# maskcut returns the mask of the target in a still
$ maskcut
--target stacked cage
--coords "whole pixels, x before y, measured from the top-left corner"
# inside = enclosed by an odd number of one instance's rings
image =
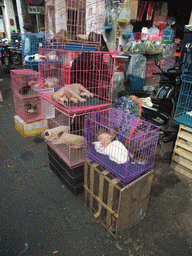
[[[109,52],[89,51],[71,51],[60,49],[49,49],[40,49],[42,59],[39,63],[39,83],[40,89],[45,89],[48,85],[49,89],[53,87],[56,92],[53,94],[43,94],[43,98],[68,114],[83,113],[100,109],[111,107],[112,101],[112,88],[114,68],[114,59]]]
[[[159,134],[159,128],[156,126],[138,118],[132,116],[120,110],[112,108],[86,115],[85,120],[84,139],[85,147],[85,155],[96,162],[126,183],[130,182],[153,168]]]
[[[45,36],[48,47],[61,48],[69,50],[92,50],[99,45],[100,39],[97,34],[101,33],[101,29],[103,24],[105,6],[104,1],[98,0],[68,0],[64,1],[60,0],[48,0],[45,5]]]
[[[88,113],[111,107],[112,101],[112,88],[115,58],[108,52],[96,51],[100,43],[101,39],[100,35],[104,17],[104,2],[100,0],[82,0],[78,1],[74,0],[48,0],[45,5],[45,47],[39,50],[39,87],[42,92],[43,106],[47,109],[52,109],[52,114],[46,113],[48,120],[48,129],[44,132],[44,137],[48,144],[48,151],[51,169],[61,177],[70,190],[76,194],[83,188],[82,181],[84,158],[84,117]],[[52,93],[45,93],[46,88],[52,88]]]
[[[43,114],[41,104],[41,97],[37,88],[38,82],[38,72],[35,71],[30,69],[22,69],[20,70],[11,70],[11,81],[14,100],[15,108],[15,112],[26,122],[32,122],[43,119]]]
[[[38,62],[39,58],[38,53],[38,49],[44,47],[45,41],[45,37],[44,33],[40,33],[42,32],[38,33],[25,33],[21,35],[22,54],[23,64],[23,68],[26,69],[31,69],[37,71],[38,71]]]
[[[187,126],[192,127],[192,72],[185,72],[181,77],[181,81],[182,81],[177,105],[174,117],[174,119],[177,124],[181,124]]]
[[[43,105],[48,104],[54,107],[54,116],[48,119],[48,130],[55,132],[53,138],[49,133],[45,132],[45,138],[49,145],[68,165],[71,168],[84,163],[84,118],[87,113],[98,111],[112,107],[112,88],[114,68],[114,60],[110,53],[97,51],[93,52],[89,51],[69,51],[61,49],[39,49],[43,52],[42,59],[39,63],[39,80],[38,84],[41,91],[45,89],[49,86],[53,88],[54,93],[42,93]]]

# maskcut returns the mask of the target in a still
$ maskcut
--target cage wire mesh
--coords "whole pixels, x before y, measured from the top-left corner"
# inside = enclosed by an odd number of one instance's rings
[[[17,70],[11,70],[10,74],[11,76],[11,84],[13,93],[17,93],[18,94],[22,97],[24,98],[28,97],[37,96],[38,92],[39,93],[36,87],[35,88],[35,84],[38,84],[38,72],[34,71],[30,69],[19,69]]]
[[[43,119],[44,118],[42,108],[41,101],[41,97],[39,96],[34,97],[34,96],[30,98],[31,97],[24,98],[20,95],[16,93],[13,94],[15,108],[15,112],[26,122],[32,122]]]
[[[84,114],[76,114],[71,116],[61,111],[56,108],[54,117],[47,120],[48,128],[44,132],[44,139],[48,144],[57,154],[70,168],[74,167],[83,163],[84,159]]]
[[[178,101],[174,117],[174,121],[179,124],[182,124],[187,126],[192,127],[192,72],[185,72],[181,77],[182,82],[180,90],[179,95]]]
[[[144,172],[152,168],[153,168],[154,161],[159,135],[159,128],[156,126],[138,118],[136,118],[124,112],[114,108],[91,113],[85,116],[84,136],[85,138],[85,155],[102,166],[125,182],[129,182],[138,177]]]
[[[30,69],[38,72],[38,61],[32,60],[28,60],[30,61],[26,60],[23,64],[23,69]]]
[[[45,4],[45,32],[46,42],[50,44],[51,43],[56,47],[60,45],[68,43],[73,44],[85,44],[98,45],[100,42],[100,37],[98,37],[93,33],[101,33],[101,29],[103,24],[105,4],[103,0],[48,0]],[[91,41],[89,35],[92,35]]]
[[[23,33],[21,36],[22,55],[22,59],[25,61],[29,61],[32,59],[30,59],[32,55],[38,54],[38,49],[44,47],[45,39],[45,34],[41,32],[39,33]]]
[[[55,105],[62,110],[68,113],[82,113],[109,107],[112,103],[112,89],[114,69],[114,60],[115,60],[109,52],[89,51],[69,51],[61,49],[40,49],[41,58],[39,62],[39,84],[40,88],[51,87],[58,89],[54,94],[54,96],[49,94],[43,94],[44,99]]]

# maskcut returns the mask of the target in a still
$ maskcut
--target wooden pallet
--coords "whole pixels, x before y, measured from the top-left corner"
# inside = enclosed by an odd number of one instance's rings
[[[192,179],[192,128],[182,125],[180,125],[178,133],[177,138],[173,152],[172,159],[170,167],[174,169],[175,171],[180,173]]]
[[[151,170],[145,174],[141,177],[128,184],[123,184],[118,177],[116,178],[110,174],[110,172],[101,168],[98,164],[93,162],[89,159],[85,159],[84,166],[84,185],[85,207],[93,214],[95,218],[99,220],[102,224],[113,237],[116,238],[120,236],[126,231],[130,229],[144,218],[146,214],[150,191],[153,178],[153,170]]]

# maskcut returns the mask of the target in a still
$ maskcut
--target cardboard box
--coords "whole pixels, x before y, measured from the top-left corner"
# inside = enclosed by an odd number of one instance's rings
[[[15,127],[24,137],[28,137],[35,136],[39,134],[43,134],[43,133],[47,128],[47,120],[45,119],[32,122],[28,123],[23,120],[19,115],[15,115],[14,118]]]

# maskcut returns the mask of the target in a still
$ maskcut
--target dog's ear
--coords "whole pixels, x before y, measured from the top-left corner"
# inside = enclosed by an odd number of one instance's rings
[[[58,133],[58,138],[60,138],[64,133],[64,131],[62,131]]]

